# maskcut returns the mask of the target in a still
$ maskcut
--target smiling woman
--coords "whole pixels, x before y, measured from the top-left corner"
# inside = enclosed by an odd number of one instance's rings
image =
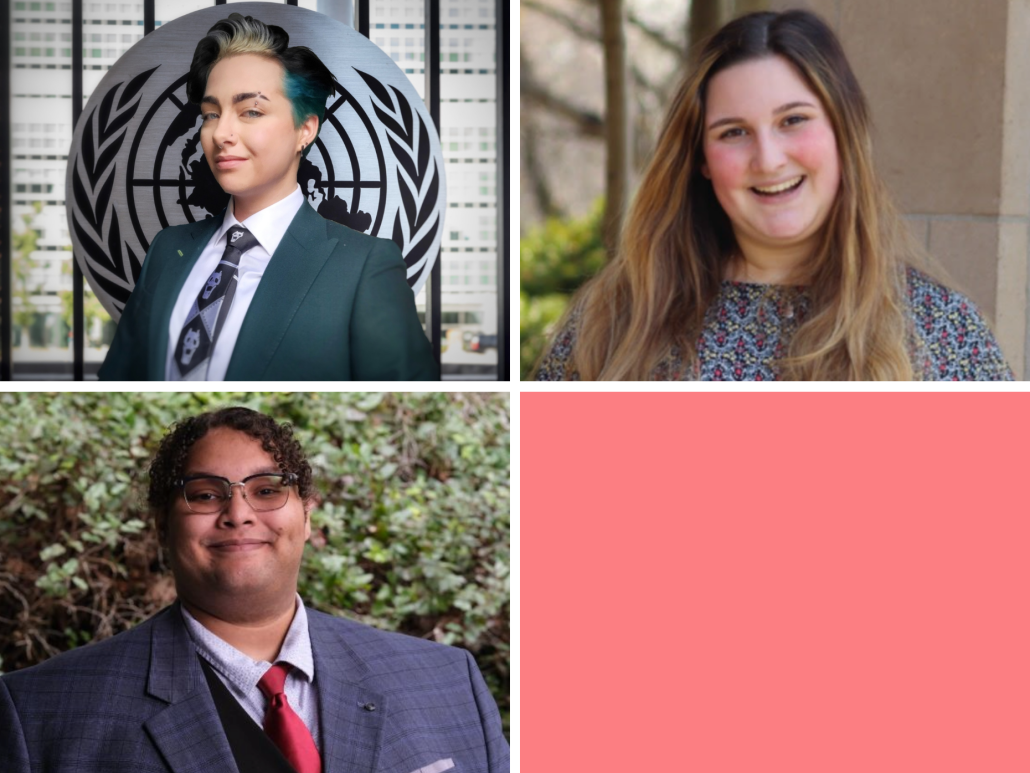
[[[729,23],[708,41],[673,99],[655,154],[645,173],[613,259],[572,301],[555,339],[536,370],[537,379],[870,380],[1011,379],[1012,375],[984,318],[970,300],[926,272],[929,260],[912,241],[873,168],[869,113],[862,91],[833,32],[819,17],[806,11],[749,14]]]
[[[310,48],[288,45],[289,37],[284,29],[235,13],[215,24],[197,46],[186,85],[187,99],[199,107],[204,158],[215,180],[231,198],[224,212],[201,222],[166,228],[153,240],[99,376],[109,380],[431,380],[437,378],[437,363],[418,317],[400,251],[393,241],[374,238],[323,218],[308,204],[298,182],[299,165],[317,139],[335,83],[332,74]]]

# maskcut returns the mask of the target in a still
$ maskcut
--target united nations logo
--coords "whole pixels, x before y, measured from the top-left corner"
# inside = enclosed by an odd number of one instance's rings
[[[200,109],[186,100],[184,85],[195,45],[228,10],[217,5],[174,20],[139,41],[107,73],[91,97],[75,130],[67,173],[68,217],[76,259],[99,299],[114,319],[118,319],[135,283],[150,243],[162,228],[213,217],[225,207],[229,198],[212,175],[200,144]],[[310,204],[322,216],[362,232],[396,241],[406,262],[409,284],[417,294],[439,252],[444,209],[443,160],[437,133],[423,103],[400,68],[378,47],[343,23],[300,7],[267,3],[237,3],[230,10],[285,28],[292,44],[310,46],[337,77],[337,94],[330,98],[321,132],[298,171],[298,181]]]

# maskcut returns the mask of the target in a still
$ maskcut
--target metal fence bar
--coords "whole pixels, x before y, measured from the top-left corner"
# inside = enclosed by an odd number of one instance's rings
[[[0,197],[0,340],[0,380],[9,381],[12,376],[12,303],[11,282],[12,278],[11,179],[11,123],[9,118],[0,122]],[[5,3],[2,12],[7,18],[3,18],[3,33],[0,37],[0,61],[8,62],[0,76],[0,107],[5,115],[10,115],[11,95],[11,62],[10,35],[7,31],[11,6]]]
[[[496,173],[498,205],[497,220],[497,273],[498,311],[498,381],[510,381],[510,343],[509,242],[509,130],[510,117],[509,102],[509,39],[508,22],[509,0],[496,0],[495,28],[496,32],[495,57],[496,61],[497,169]]]
[[[83,4],[82,0],[73,0],[72,7],[72,126],[76,127],[83,108]],[[83,275],[77,260],[73,258],[73,377],[77,382],[84,379],[84,358],[83,349],[84,329],[84,290]],[[68,163],[74,163],[74,159],[69,154]]]
[[[369,15],[369,0],[357,0],[358,32],[362,35],[368,38],[370,34]]]
[[[437,129],[438,134],[442,134],[440,123],[440,16],[439,0],[428,0],[425,5],[425,58],[428,65],[426,72],[426,99],[431,117]],[[432,268],[429,282],[427,304],[427,320],[430,325],[432,347],[439,367],[441,363],[442,325],[442,280],[441,269],[443,250],[441,246],[440,252]]]

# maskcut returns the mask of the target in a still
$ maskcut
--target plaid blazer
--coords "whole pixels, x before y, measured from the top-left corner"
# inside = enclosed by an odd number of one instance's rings
[[[121,771],[133,773],[239,773],[196,653],[176,603],[132,630],[62,654],[42,664],[0,677],[0,771],[7,773],[95,773]],[[308,609],[319,702],[324,773],[498,773],[509,770],[509,749],[502,732],[498,710],[469,652],[400,634],[385,632]]]

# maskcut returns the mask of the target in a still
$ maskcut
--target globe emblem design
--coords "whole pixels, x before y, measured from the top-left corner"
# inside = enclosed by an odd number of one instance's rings
[[[194,222],[217,215],[228,203],[229,197],[217,183],[204,155],[200,140],[200,107],[185,100],[186,75],[182,75],[152,105],[142,121],[133,141],[128,160],[127,177],[128,210],[136,235],[145,249],[149,248],[149,239],[137,214],[137,208],[150,198],[161,228],[185,222]],[[324,217],[361,232],[378,235],[383,222],[386,204],[385,185],[386,170],[382,147],[367,114],[349,92],[337,83],[337,94],[327,108],[324,124],[314,144],[298,170],[298,181],[309,203]],[[143,162],[141,148],[154,148],[152,165]],[[349,120],[350,132],[344,129],[341,119],[348,110],[357,120]],[[354,126],[364,127],[363,137],[354,136]]]
[[[200,141],[200,109],[186,100],[185,87],[193,46],[227,10],[217,5],[179,17],[146,36],[120,58],[95,89],[75,129],[66,178],[69,226],[76,260],[103,306],[117,320],[138,279],[146,252],[162,228],[216,218],[229,201],[209,169]],[[394,241],[401,250],[409,285],[416,294],[428,277],[439,252],[446,209],[443,154],[431,116],[402,70],[383,51],[345,24],[296,6],[241,2],[231,10],[257,14],[263,21],[285,27],[294,45],[307,45],[320,54],[335,75],[337,93],[328,100],[322,130],[299,167],[297,179],[306,200],[321,216],[367,234]]]

